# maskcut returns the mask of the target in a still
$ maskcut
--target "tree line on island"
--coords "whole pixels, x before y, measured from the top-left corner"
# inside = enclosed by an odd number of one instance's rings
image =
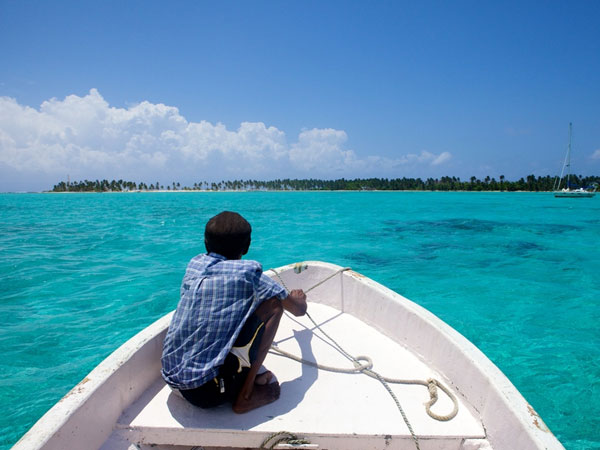
[[[433,191],[552,191],[557,177],[529,175],[516,181],[509,181],[501,174],[498,180],[488,176],[481,180],[473,175],[468,181],[464,181],[457,177],[428,178],[424,180],[420,178],[367,178],[327,180],[311,179],[278,179],[269,181],[249,180],[240,180],[213,182],[203,181],[197,182],[190,186],[182,186],[178,181],[166,186],[158,182],[152,183],[125,181],[121,179],[109,181],[105,180],[62,181],[55,185],[50,192],[124,192],[147,191],[185,191],[196,190],[219,191],[293,191],[318,190],[322,191],[337,190],[347,190],[351,191],[370,190]],[[571,175],[571,185],[584,186],[589,186],[600,182],[600,176],[584,176]]]

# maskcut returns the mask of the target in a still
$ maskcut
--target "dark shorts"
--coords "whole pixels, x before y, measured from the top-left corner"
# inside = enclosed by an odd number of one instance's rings
[[[247,320],[234,344],[234,348],[226,357],[224,364],[220,366],[218,375],[200,387],[188,390],[179,390],[184,398],[194,405],[204,408],[211,408],[227,402],[234,402],[247,376],[249,369],[247,362],[252,363],[257,359],[260,343],[264,330],[264,324],[254,313]],[[248,355],[244,358],[240,358],[233,353]],[[241,359],[247,359],[246,364]]]

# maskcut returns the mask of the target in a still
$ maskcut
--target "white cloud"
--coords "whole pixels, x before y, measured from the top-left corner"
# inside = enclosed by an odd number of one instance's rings
[[[431,163],[433,165],[440,165],[446,162],[451,159],[451,154],[448,152],[442,152],[442,153],[435,157]]]
[[[84,96],[71,95],[62,100],[54,98],[42,103],[39,110],[18,104],[15,99],[0,96],[0,178],[28,177],[32,174],[40,174],[58,181],[70,174],[72,179],[119,178],[135,180],[213,180],[239,178],[323,177],[398,176],[397,169],[441,165],[452,157],[447,151],[437,155],[426,151],[390,158],[373,155],[362,158],[346,146],[348,137],[345,131],[328,128],[304,130],[299,134],[296,142],[288,143],[285,132],[261,122],[243,122],[236,131],[228,130],[223,123],[212,124],[206,121],[188,122],[175,107],[145,101],[127,108],[112,108],[95,88]]]
[[[595,150],[591,157],[593,158],[591,159],[600,159],[600,149],[596,149],[598,150]]]
[[[355,153],[351,150],[344,150],[343,146],[348,137],[344,131],[331,129],[313,129],[302,131],[299,136],[298,142],[292,145],[289,152],[289,158],[292,165],[303,170],[318,173],[335,173],[358,168],[361,164],[357,159]]]

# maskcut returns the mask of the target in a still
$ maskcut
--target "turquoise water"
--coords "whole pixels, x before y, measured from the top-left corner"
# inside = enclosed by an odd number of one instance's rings
[[[600,307],[600,199],[555,199],[548,193],[263,192],[259,193],[33,194],[0,194],[0,398],[3,413],[0,417],[0,449],[8,449],[41,415],[117,346],[177,305],[180,281],[189,258],[203,251],[203,230],[206,220],[223,209],[240,211],[253,225],[253,243],[248,257],[261,261],[266,269],[301,260],[322,260],[349,266],[426,307],[462,333],[492,359],[526,397],[567,449],[600,448]]]

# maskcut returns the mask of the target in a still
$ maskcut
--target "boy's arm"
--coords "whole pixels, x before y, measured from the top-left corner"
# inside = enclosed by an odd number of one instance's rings
[[[295,316],[302,316],[307,312],[306,294],[300,289],[292,289],[286,298],[282,300],[282,304],[284,309],[289,312]]]

